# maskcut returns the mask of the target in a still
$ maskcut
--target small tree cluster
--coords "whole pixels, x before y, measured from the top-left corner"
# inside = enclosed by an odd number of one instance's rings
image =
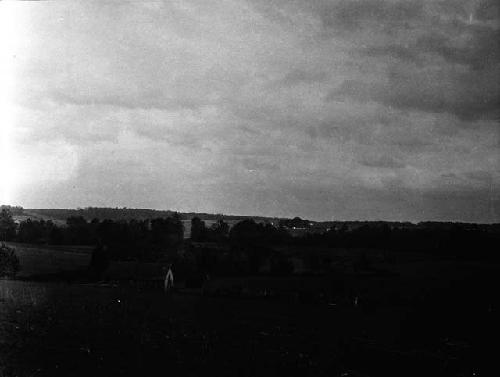
[[[13,219],[12,214],[9,208],[3,207],[0,212],[0,241],[9,241],[13,240],[16,236],[16,225]]]
[[[15,252],[14,248],[8,246],[1,242],[0,247],[0,277],[15,277],[20,268],[19,260]]]
[[[229,225],[221,219],[220,219],[210,227],[207,229],[205,222],[198,217],[194,217],[191,221],[191,240],[198,242],[223,242],[227,237],[229,233]]]

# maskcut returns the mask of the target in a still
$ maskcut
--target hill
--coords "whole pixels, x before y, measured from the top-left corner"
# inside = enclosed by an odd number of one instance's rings
[[[107,219],[116,221],[121,220],[133,220],[131,219],[142,220],[172,216],[176,213],[180,216],[181,220],[190,220],[194,217],[198,217],[203,220],[216,220],[220,218],[227,220],[239,221],[251,218],[259,222],[276,222],[280,219],[258,216],[248,216],[228,215],[190,212],[177,212],[169,210],[144,209],[132,208],[116,208],[86,207],[88,208],[66,209],[24,209],[20,212],[15,213],[19,216],[30,216],[34,218],[57,220],[64,221],[68,218],[74,216],[81,216],[88,220],[97,219],[102,220]]]

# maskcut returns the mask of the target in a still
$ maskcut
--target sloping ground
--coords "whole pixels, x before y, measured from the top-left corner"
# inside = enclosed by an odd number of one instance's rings
[[[87,268],[90,262],[92,248],[85,246],[48,246],[13,243],[8,243],[9,246],[14,247],[19,258],[21,268],[18,274],[18,278],[28,278],[36,276],[60,273],[66,271],[82,270]]]
[[[90,263],[93,248],[89,246],[59,245],[53,245],[47,246],[16,243],[8,243],[8,245],[15,248],[17,256],[19,257],[21,269],[16,276],[21,279],[27,279],[48,277],[63,273],[70,273],[69,277],[76,277],[76,271],[86,271]],[[104,278],[108,280],[161,280],[164,276],[163,265],[159,263],[144,263],[113,261],[106,272]]]
[[[419,341],[419,333],[423,330],[420,316],[407,317],[414,307],[387,308],[380,313],[352,307],[278,302],[271,300],[246,300],[183,295],[165,296],[161,289],[147,290],[122,286],[104,287],[72,284],[0,281],[0,376],[34,376],[128,376],[165,374],[175,376],[316,376],[347,376],[396,377],[499,375],[490,373],[496,348],[489,347],[489,341],[496,338],[495,325],[497,315],[476,309],[474,313],[453,312],[460,320],[455,329],[447,329],[445,338],[433,330],[427,333],[423,343]],[[444,327],[451,317],[442,318],[439,311],[430,311],[436,328]],[[375,335],[378,331],[392,334],[386,343]],[[463,327],[469,327],[475,333],[471,339],[464,338]],[[410,348],[397,339],[409,336]],[[425,326],[432,325],[432,321],[425,321]]]
[[[165,271],[163,271],[163,265],[159,263],[144,263],[121,261],[116,261],[111,263],[108,269],[105,273],[104,278],[107,280],[162,280],[165,276]]]
[[[58,226],[66,226],[66,221],[67,220],[58,218],[48,215],[40,214],[35,212],[27,211],[25,210],[22,215],[18,214],[13,216],[13,217],[16,222],[20,222],[25,221],[29,219],[38,221],[42,220],[47,221],[51,221]]]

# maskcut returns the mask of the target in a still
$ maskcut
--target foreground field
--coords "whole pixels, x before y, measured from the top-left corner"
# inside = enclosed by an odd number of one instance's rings
[[[70,271],[85,270],[89,264],[91,256],[92,248],[85,246],[48,246],[24,244],[8,242],[7,245],[14,248],[19,259],[21,268],[18,274],[19,278],[24,279]]]
[[[159,290],[147,290],[126,286],[108,286],[10,281],[0,281],[0,376],[129,376],[162,374],[176,376],[198,376],[202,375],[233,376],[471,376],[489,375],[494,351],[489,346],[498,332],[494,309],[485,307],[468,307],[455,302],[437,303],[432,307],[420,307],[416,304],[400,303],[396,305],[355,306],[344,303],[308,303],[277,300],[193,296],[182,294],[167,297]],[[466,293],[464,301],[471,299]]]
[[[41,284],[3,281],[1,285],[1,334],[0,357],[3,376],[32,376],[145,375],[163,370],[167,375],[198,376],[210,371],[212,375],[276,375],[277,372],[294,375],[300,371],[320,375],[320,369],[339,367],[332,364],[337,339],[327,339],[324,330],[311,321],[310,309],[289,306],[281,303],[186,296],[165,297],[160,291],[143,291],[122,287],[70,286],[58,284]],[[333,325],[336,321],[334,313],[328,313]]]
[[[211,278],[204,295],[192,295],[183,289],[168,298],[160,288],[147,288],[143,285],[126,283],[140,271],[155,271],[157,266],[113,262],[109,270],[109,281],[105,284],[89,284],[46,280],[69,273],[86,270],[92,249],[81,247],[42,247],[17,244],[16,248],[21,262],[20,281],[0,280],[0,376],[129,376],[162,374],[176,376],[351,376],[494,376],[496,343],[500,336],[498,320],[500,274],[498,265],[405,254],[398,261],[376,265],[373,273],[349,274],[341,271],[323,276]]]

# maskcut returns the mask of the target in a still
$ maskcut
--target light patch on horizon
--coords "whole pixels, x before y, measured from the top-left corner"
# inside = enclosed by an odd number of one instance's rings
[[[18,156],[16,203],[28,207],[124,206],[276,216],[300,216],[316,219],[362,219],[500,221],[499,127],[498,120],[500,62],[498,6],[491,0],[461,1],[360,0],[356,1],[297,0],[251,1],[203,1],[96,3],[24,2],[14,5],[25,21],[16,35],[16,95],[10,106],[16,120],[9,139]]]

